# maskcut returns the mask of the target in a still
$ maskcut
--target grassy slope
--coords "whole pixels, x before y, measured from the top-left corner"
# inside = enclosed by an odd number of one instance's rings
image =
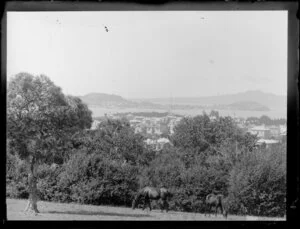
[[[24,214],[23,211],[26,205],[26,200],[8,199],[6,200],[7,206],[7,219],[10,220],[224,220],[224,218],[220,215],[216,217],[214,216],[209,217],[202,214],[196,213],[175,212],[161,213],[158,209],[151,212],[147,211],[143,211],[139,209],[133,210],[129,208],[121,207],[102,206],[56,203],[42,201],[38,202],[38,207],[41,213],[36,216],[28,214]],[[229,215],[227,220],[284,220],[286,219],[274,218],[253,217],[247,216],[246,217],[240,216],[235,216]]]

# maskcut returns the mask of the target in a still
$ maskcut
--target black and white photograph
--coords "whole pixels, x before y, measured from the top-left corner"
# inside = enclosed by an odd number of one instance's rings
[[[288,82],[288,10],[152,10],[62,11],[8,11],[6,21],[6,194],[7,220],[83,221],[87,220],[140,221],[286,221],[287,193],[287,124]]]

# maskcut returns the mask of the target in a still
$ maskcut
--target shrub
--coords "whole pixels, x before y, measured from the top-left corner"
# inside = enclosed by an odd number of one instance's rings
[[[261,151],[257,151],[243,155],[240,162],[235,166],[231,173],[229,190],[231,202],[231,210],[234,212],[241,213],[241,207],[243,204],[250,214],[262,216],[283,216],[285,213],[286,179],[286,159],[285,157],[286,153],[285,144]]]
[[[28,195],[27,182],[27,169],[26,165],[24,161],[20,160],[18,156],[7,153],[6,174],[6,197],[13,198],[27,198],[29,194]]]
[[[137,189],[137,177],[138,171],[137,167],[127,164],[124,165],[120,162],[115,161],[98,154],[75,154],[65,166],[65,171],[60,176],[59,187],[64,191],[66,195],[69,195],[71,200],[80,203],[100,205],[100,204],[123,205],[130,206],[133,194]]]

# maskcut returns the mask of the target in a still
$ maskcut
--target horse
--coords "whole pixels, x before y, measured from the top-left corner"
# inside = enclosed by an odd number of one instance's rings
[[[207,210],[209,210],[209,214],[210,214],[213,207],[215,207],[215,216],[217,216],[218,210],[218,208],[220,208],[223,216],[226,218],[227,218],[228,211],[227,213],[227,207],[225,205],[224,200],[224,196],[221,194],[216,195],[212,193],[212,194],[207,195],[205,199],[206,209]],[[205,214],[206,216],[206,211]]]
[[[156,188],[148,186],[139,190],[137,194],[133,200],[132,205],[132,209],[134,210],[138,205],[141,199],[143,199],[144,200],[143,211],[146,207],[147,204],[151,212],[152,208],[151,207],[151,200],[162,200],[163,203],[159,206],[161,206],[161,211],[162,213],[165,208],[166,212],[168,212],[168,201],[167,203],[168,198],[172,196],[171,192],[168,189],[164,188]]]

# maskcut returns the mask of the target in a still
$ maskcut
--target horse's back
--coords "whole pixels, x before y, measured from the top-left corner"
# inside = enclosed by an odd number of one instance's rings
[[[157,192],[157,190],[153,187],[147,186],[142,189],[144,193],[145,192]]]
[[[222,194],[218,194],[216,195],[212,193],[206,196],[206,203],[209,204],[222,204],[224,197]]]
[[[154,198],[159,198],[159,192],[156,188],[148,186],[144,188],[143,187],[143,192],[149,196],[147,197]]]

